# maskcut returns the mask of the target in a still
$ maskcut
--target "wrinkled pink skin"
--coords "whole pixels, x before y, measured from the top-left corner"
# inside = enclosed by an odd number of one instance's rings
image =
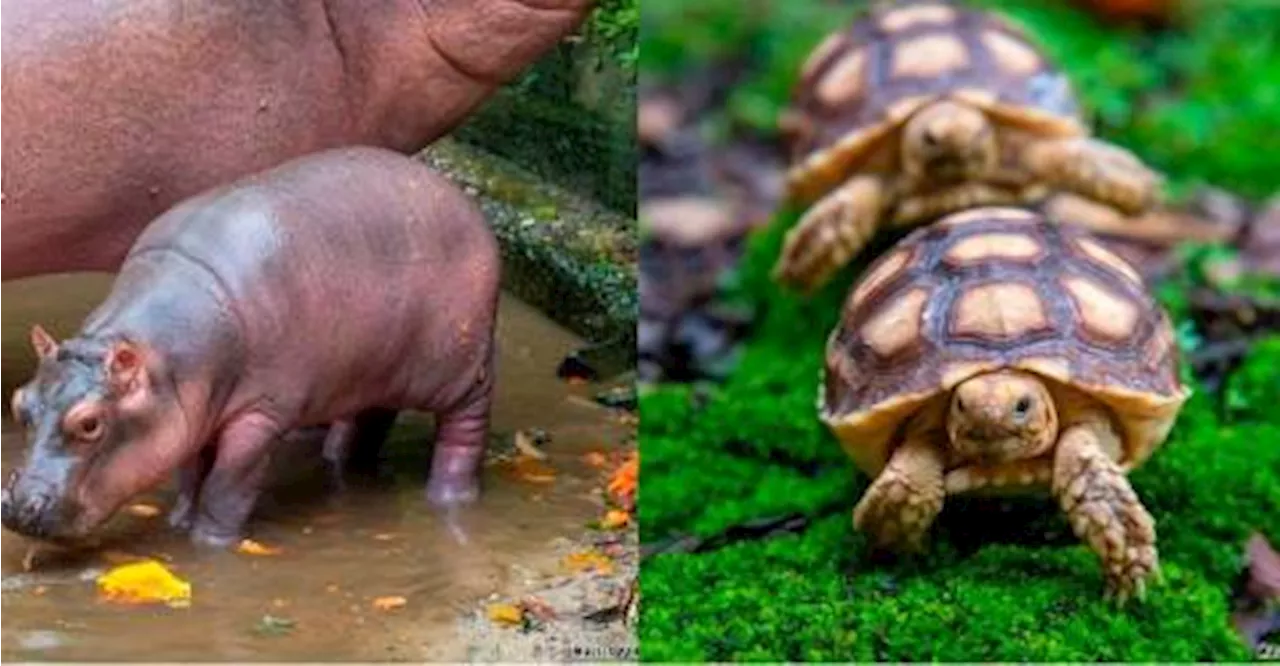
[[[372,145],[413,153],[454,128],[502,83],[512,79],[581,23],[592,0],[167,0],[5,0],[3,25],[2,92],[5,138],[3,144],[3,280],[74,270],[115,270],[145,225],[180,200],[312,152],[347,145]]]
[[[195,542],[219,546],[236,542],[260,492],[270,452],[280,436],[294,429],[337,422],[332,435],[370,418],[388,427],[397,409],[435,412],[438,424],[426,495],[434,505],[453,506],[477,499],[493,382],[493,334],[501,268],[496,241],[476,206],[446,180],[412,159],[381,149],[356,148],[320,153],[183,202],[150,225],[132,248],[107,299],[87,319],[76,340],[105,341],[125,338],[145,348],[148,367],[166,369],[150,379],[153,386],[173,386],[175,408],[153,420],[165,426],[135,431],[102,466],[128,480],[126,492],[100,499],[73,480],[62,484],[61,518],[29,521],[46,525],[62,520],[73,537],[93,529],[123,502],[179,468],[180,494],[170,522],[190,529]],[[10,483],[5,503],[23,504]],[[337,451],[343,456],[350,439],[336,436]],[[5,525],[23,532],[21,523]]]

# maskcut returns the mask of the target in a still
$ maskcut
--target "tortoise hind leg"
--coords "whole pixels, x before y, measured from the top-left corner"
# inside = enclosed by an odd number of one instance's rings
[[[1129,151],[1093,138],[1072,138],[1040,141],[1032,143],[1021,156],[1027,169],[1050,186],[1077,193],[1115,207],[1128,214],[1143,213],[1158,202],[1161,177]]]
[[[793,229],[788,232],[782,254],[774,269],[774,278],[781,283],[809,292],[820,286],[862,250],[875,232],[885,206],[885,189],[882,180],[869,176],[861,176],[852,179],[814,204]]]
[[[1117,450],[1119,440],[1105,419],[1099,418],[1074,425],[1064,430],[1058,442],[1055,456],[1052,492],[1067,516],[1076,535],[1085,541],[1102,560],[1108,596],[1116,596],[1121,604],[1131,596],[1144,597],[1147,579],[1158,575],[1158,558],[1155,544],[1156,536],[1153,519],[1140,502],[1122,470],[1107,450]]]
[[[872,483],[855,508],[853,518],[855,528],[868,534],[876,548],[902,552],[919,551],[923,546],[924,538],[943,506],[945,457],[937,432],[912,433],[897,447],[886,467]]]

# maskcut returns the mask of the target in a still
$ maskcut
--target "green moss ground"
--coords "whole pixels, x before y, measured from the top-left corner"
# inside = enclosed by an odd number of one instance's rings
[[[1252,529],[1280,539],[1280,336],[1260,345],[1227,386],[1225,400],[1201,390],[1191,399],[1165,448],[1131,477],[1137,491],[1157,521],[1165,580],[1144,602],[1119,611],[1103,602],[1100,566],[1048,501],[951,501],[935,530],[933,548],[922,558],[892,564],[867,560],[864,539],[852,530],[849,513],[867,483],[815,419],[814,402],[823,346],[856,266],[815,297],[802,300],[775,288],[767,277],[790,214],[754,239],[740,281],[743,296],[758,306],[762,318],[735,374],[716,388],[662,387],[641,396],[643,457],[640,520],[643,543],[653,543],[675,534],[714,535],[744,521],[800,511],[811,518],[810,528],[798,534],[737,543],[705,553],[656,555],[644,564],[640,636],[644,660],[1059,660],[1082,661],[1249,659],[1228,622],[1229,598],[1244,540]],[[1243,4],[1203,17],[1185,34],[1155,40],[1100,28],[1074,10],[1022,3],[1011,10],[1037,33],[1075,78],[1090,108],[1098,110],[1100,134],[1129,146],[1170,173],[1175,184],[1203,179],[1254,196],[1269,195],[1280,183],[1264,162],[1275,154],[1274,118],[1280,116],[1280,56],[1263,20],[1275,26],[1279,13]],[[709,0],[693,10],[676,1],[645,0],[641,72],[667,78],[712,60],[746,54],[752,72],[707,126],[713,138],[736,125],[767,129],[786,95],[796,66],[826,30],[851,12],[819,2],[774,3],[768,11],[741,12],[739,3]],[[1177,292],[1161,290],[1177,313]]]

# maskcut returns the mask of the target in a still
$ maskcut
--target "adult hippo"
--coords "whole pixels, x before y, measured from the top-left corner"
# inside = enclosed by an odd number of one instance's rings
[[[131,244],[149,221],[181,199],[312,152],[345,145],[368,144],[405,152],[417,151],[455,127],[478,105],[578,26],[591,6],[592,0],[8,0],[3,23],[3,114],[8,134],[3,143],[3,280],[68,271],[117,269]]]

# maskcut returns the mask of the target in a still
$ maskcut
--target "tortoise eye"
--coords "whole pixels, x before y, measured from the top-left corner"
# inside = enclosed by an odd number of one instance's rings
[[[1020,420],[1024,419],[1028,414],[1031,407],[1031,398],[1024,396],[1018,400],[1014,407],[1014,416]]]
[[[958,412],[962,413],[966,413],[966,408],[963,402],[963,400],[957,397],[955,402],[956,406]]]

